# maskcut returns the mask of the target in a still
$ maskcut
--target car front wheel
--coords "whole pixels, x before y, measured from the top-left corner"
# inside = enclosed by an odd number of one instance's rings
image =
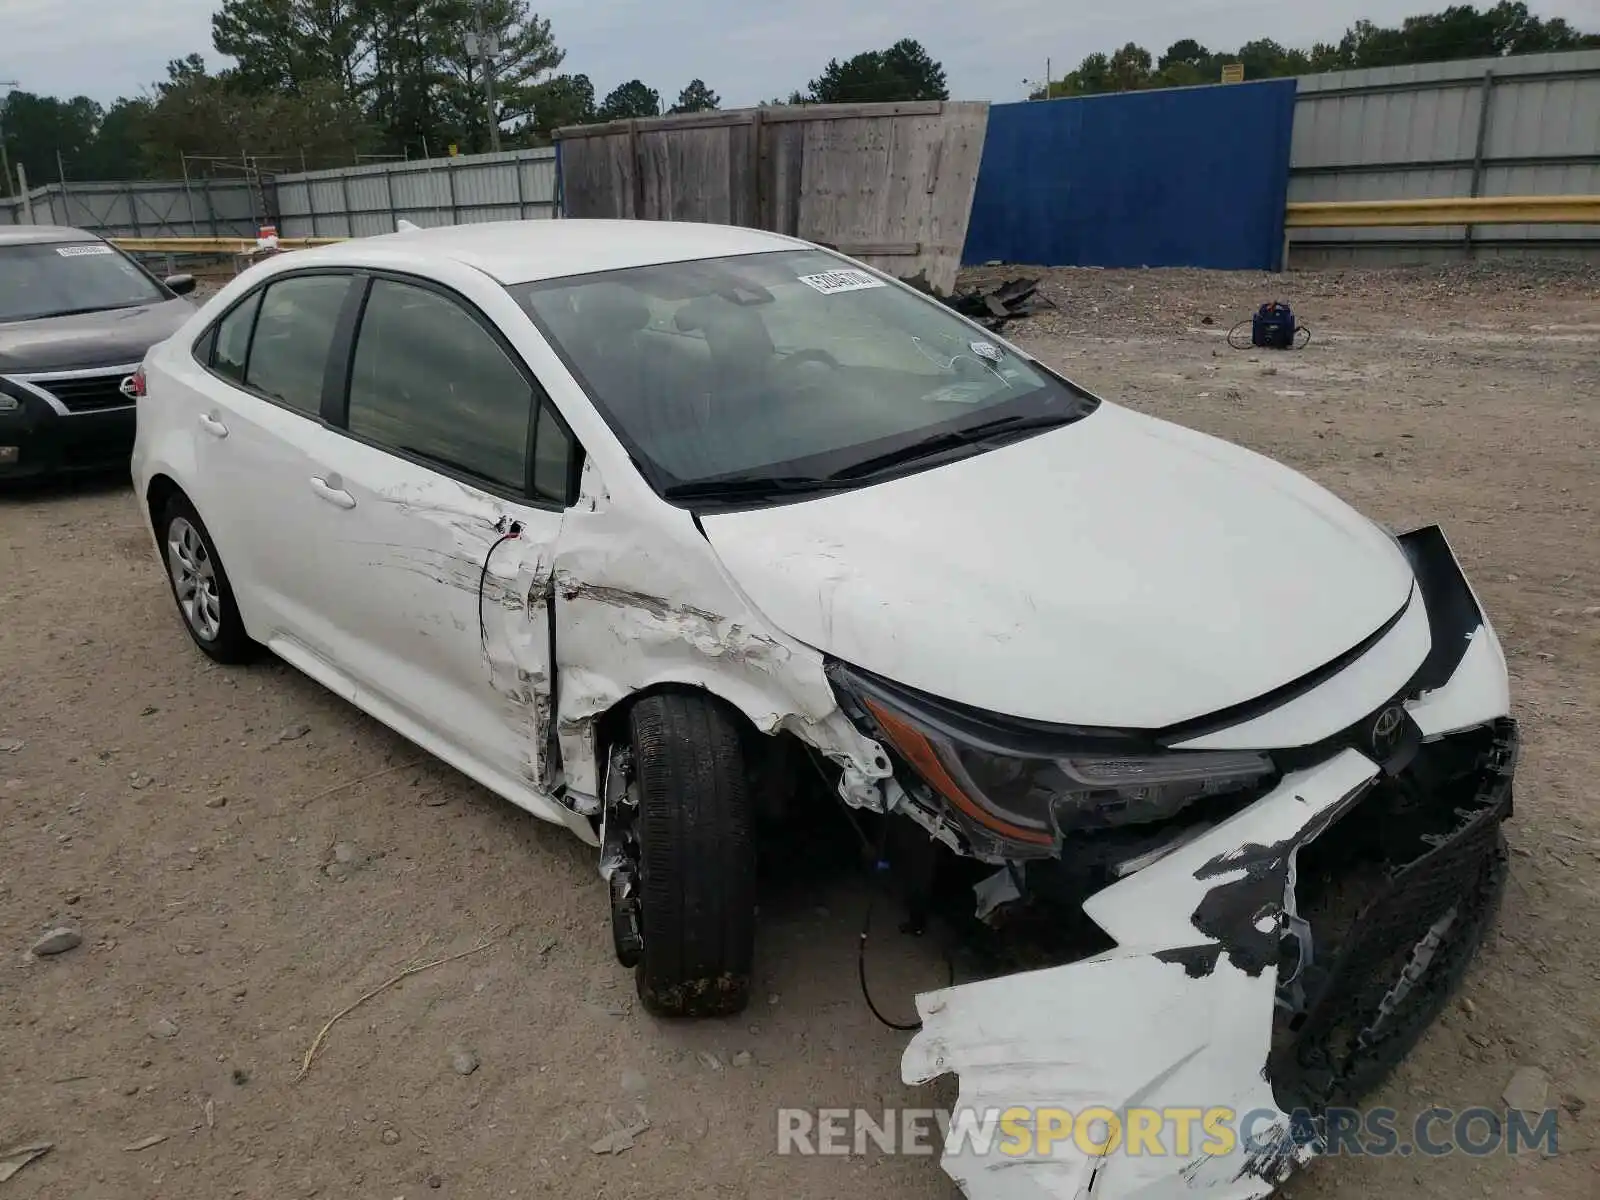
[[[228,578],[208,531],[190,502],[179,494],[169,499],[159,524],[159,540],[172,591],[188,633],[203,652],[221,663],[238,663],[249,659],[254,646],[242,623]]]
[[[755,863],[745,769],[738,728],[731,715],[712,698],[689,693],[671,693],[643,698],[631,710],[631,746],[638,800],[637,831],[642,954],[636,969],[638,992],[647,1010],[670,1017],[721,1017],[742,1011],[748,1001],[753,955],[755,906]]]

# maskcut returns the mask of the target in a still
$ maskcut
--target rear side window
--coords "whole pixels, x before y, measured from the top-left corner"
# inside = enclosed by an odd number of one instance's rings
[[[530,428],[536,398],[527,379],[486,330],[458,303],[434,291],[386,279],[374,280],[364,310],[352,364],[347,425],[352,434],[521,493],[526,487]]]
[[[251,332],[261,297],[259,290],[237,306],[218,324],[215,334],[215,345],[210,365],[217,373],[239,382],[243,382]]]
[[[351,282],[348,275],[316,275],[291,277],[269,284],[264,293],[249,345],[246,385],[292,408],[314,416],[320,412],[324,374],[340,311]]]

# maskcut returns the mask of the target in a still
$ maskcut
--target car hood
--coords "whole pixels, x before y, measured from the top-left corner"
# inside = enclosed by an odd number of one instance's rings
[[[12,373],[80,369],[140,362],[150,347],[168,337],[194,315],[195,307],[182,297],[133,307],[104,310],[68,316],[0,323],[0,372]]]
[[[804,643],[878,675],[950,700],[1005,714],[1067,724],[1156,730],[1252,700],[1323,666],[1369,637],[1402,608],[1414,583],[1409,563],[1384,531],[1305,477],[1241,447],[1109,404],[1075,424],[943,466],[861,489],[760,510],[702,515],[705,534],[730,575],[774,625]]]

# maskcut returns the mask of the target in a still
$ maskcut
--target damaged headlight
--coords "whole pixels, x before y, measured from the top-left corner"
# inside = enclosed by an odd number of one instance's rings
[[[1167,751],[1151,754],[1095,753],[1051,754],[1004,749],[961,736],[937,721],[919,718],[903,705],[853,685],[852,691],[883,735],[929,787],[965,817],[1008,841],[1050,849],[1064,833],[1157,822],[1173,817],[1198,800],[1245,789],[1276,771],[1267,755],[1250,751]]]

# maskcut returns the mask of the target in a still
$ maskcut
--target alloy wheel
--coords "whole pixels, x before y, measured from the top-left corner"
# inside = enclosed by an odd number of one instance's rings
[[[214,564],[204,540],[194,526],[184,517],[174,517],[169,526],[167,536],[167,559],[176,597],[185,619],[198,637],[207,642],[217,639],[221,628],[221,600]]]

